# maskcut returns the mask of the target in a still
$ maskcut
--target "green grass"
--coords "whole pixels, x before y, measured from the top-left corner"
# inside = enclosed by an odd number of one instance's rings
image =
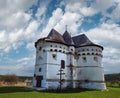
[[[104,91],[87,90],[73,90],[61,92],[61,93],[57,91],[34,91],[27,89],[29,88],[23,87],[0,87],[0,98],[120,98],[120,88],[108,87],[108,90]]]

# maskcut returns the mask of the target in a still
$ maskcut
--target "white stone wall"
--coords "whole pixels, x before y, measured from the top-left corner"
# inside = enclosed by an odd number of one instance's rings
[[[60,73],[59,72],[61,63],[61,59],[65,61],[65,69],[63,69],[63,73],[65,73],[65,75],[61,76],[63,77],[61,78],[66,80],[63,84],[62,88],[72,85],[73,88],[80,87],[92,89],[106,89],[105,83],[103,83],[104,81],[104,74],[102,64],[101,65],[102,59],[102,49],[96,46],[89,46],[76,48],[76,50],[74,46],[67,46],[63,44],[50,42],[46,42],[40,41],[37,46],[36,51],[36,58],[35,71],[35,75],[38,76],[43,76],[42,85],[40,86],[49,89],[57,89],[59,86],[59,80],[60,76],[56,74]],[[36,84],[36,79],[34,76],[33,81],[33,86],[37,85]],[[70,63],[73,67],[72,68],[72,73],[71,75],[71,70]],[[38,70],[41,68],[41,71]],[[77,53],[77,57],[76,55]]]
[[[106,87],[102,85],[104,84],[105,86],[105,84],[101,82],[104,82],[104,73],[103,68],[101,64],[102,60],[102,49],[96,46],[90,46],[88,47],[81,47],[76,49],[77,53],[78,51],[79,57],[77,62],[76,73],[76,80],[82,81],[80,82],[82,83],[76,83],[78,84],[75,86],[80,86],[81,87],[82,85],[83,89],[85,85],[85,88],[97,89],[97,86],[96,85],[100,84],[99,85],[98,89],[99,89],[103,87],[104,90],[105,88]],[[95,84],[95,87],[94,85]]]
[[[105,90],[106,88],[106,87],[105,83],[100,83],[90,82],[88,83],[82,83],[80,86],[80,87],[90,89],[101,90]]]

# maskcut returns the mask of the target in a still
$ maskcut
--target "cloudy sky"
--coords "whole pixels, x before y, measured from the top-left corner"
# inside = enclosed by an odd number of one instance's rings
[[[103,61],[104,69],[105,73],[119,73],[120,71],[120,37],[120,0],[0,0],[0,74],[6,74],[29,75],[33,75],[35,62],[35,53],[34,42],[38,39],[44,37],[49,33],[52,28],[56,28],[55,29],[62,34],[63,34],[65,30],[65,25],[68,25],[68,32],[70,32],[72,36],[84,33],[85,34],[95,43],[102,45],[102,46],[104,46],[103,56],[104,54]]]

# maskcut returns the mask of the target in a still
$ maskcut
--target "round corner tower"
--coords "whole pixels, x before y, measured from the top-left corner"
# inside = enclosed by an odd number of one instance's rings
[[[89,89],[93,89],[102,90],[106,89],[106,87],[104,79],[104,72],[102,64],[102,57],[103,57],[102,55],[103,47],[99,45],[97,45],[93,43],[88,39],[86,35],[82,34],[84,35],[78,36],[75,38],[77,39],[79,38],[79,41],[76,41],[79,42],[81,39],[83,43],[77,43],[78,47],[76,48],[77,56],[78,56],[76,70],[76,87],[80,87]]]

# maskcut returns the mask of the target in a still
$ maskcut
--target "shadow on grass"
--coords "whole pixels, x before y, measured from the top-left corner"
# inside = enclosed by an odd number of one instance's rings
[[[61,93],[63,94],[66,93],[64,94],[69,93],[78,93],[88,91],[95,91],[93,90],[84,89],[80,88],[81,89],[70,89],[58,90],[51,90],[39,91],[37,92],[41,92],[52,93]]]
[[[108,86],[106,87],[116,88],[120,88],[120,86]]]
[[[26,87],[22,87],[12,86],[7,86],[5,87],[0,87],[0,93],[11,93],[24,92],[28,92],[35,91]],[[38,92],[42,92],[41,93],[43,92],[44,93],[60,93],[64,94],[69,93],[77,93],[89,91],[95,91],[93,90],[86,89],[80,88],[76,89],[66,89],[59,91],[61,90],[47,90],[39,91],[35,90]]]
[[[4,87],[0,87],[0,93],[9,93],[22,92],[30,92],[33,91],[27,88],[28,87],[23,87],[11,86],[6,86]]]

